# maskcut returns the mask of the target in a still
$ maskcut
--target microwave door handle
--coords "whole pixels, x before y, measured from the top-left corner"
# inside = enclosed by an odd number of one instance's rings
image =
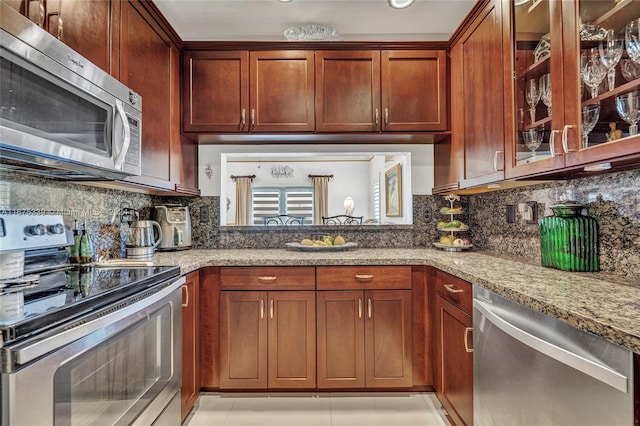
[[[115,159],[115,168],[121,171],[125,160],[126,154],[129,148],[130,142],[130,127],[126,115],[122,101],[116,99],[116,109],[117,113],[121,118],[123,125],[122,144]],[[114,136],[114,144],[117,142]],[[115,149],[114,152],[115,155]]]

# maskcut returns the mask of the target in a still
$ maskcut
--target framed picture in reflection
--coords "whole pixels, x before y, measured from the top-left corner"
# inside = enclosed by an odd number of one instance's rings
[[[402,217],[402,199],[401,166],[399,163],[385,172],[385,215],[391,217]]]

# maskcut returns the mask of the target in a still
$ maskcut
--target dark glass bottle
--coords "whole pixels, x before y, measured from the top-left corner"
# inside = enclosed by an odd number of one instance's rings
[[[80,235],[77,220],[74,220],[73,239],[73,244],[69,248],[69,259],[71,263],[80,263]]]
[[[93,246],[90,238],[86,230],[86,222],[84,222],[82,232],[80,239],[80,263],[84,264],[93,262]]]
[[[541,260],[542,265],[566,271],[599,271],[598,245],[598,231],[597,222],[594,218],[580,214],[584,205],[571,202],[551,206],[554,215],[542,218],[540,224]]]

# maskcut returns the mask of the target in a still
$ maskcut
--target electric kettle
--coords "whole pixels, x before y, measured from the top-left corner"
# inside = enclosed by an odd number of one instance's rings
[[[129,258],[146,259],[151,258],[162,239],[162,230],[158,222],[150,220],[139,220],[131,222],[129,229],[129,236],[128,243],[126,247],[126,257]],[[158,235],[157,239],[155,238],[154,229],[155,228]]]

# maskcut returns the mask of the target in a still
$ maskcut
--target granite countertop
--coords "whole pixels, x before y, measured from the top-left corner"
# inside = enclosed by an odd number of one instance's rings
[[[437,268],[579,328],[589,331],[640,355],[640,283],[634,283],[599,273],[569,273],[475,251],[463,252],[447,252],[426,248],[422,249],[363,249],[333,253],[317,253],[297,252],[280,249],[235,249],[193,250],[158,253],[152,258],[156,264],[180,266],[183,274],[208,266],[278,266],[353,265],[429,265]]]

